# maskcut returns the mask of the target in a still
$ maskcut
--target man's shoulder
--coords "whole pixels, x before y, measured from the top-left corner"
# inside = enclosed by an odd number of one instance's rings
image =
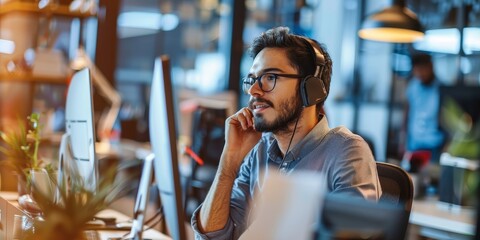
[[[347,142],[351,142],[364,141],[362,137],[357,134],[353,133],[351,130],[344,126],[337,126],[339,127],[332,128],[327,134],[325,138],[326,143],[330,143],[334,142],[336,143],[343,142],[341,143]]]
[[[338,137],[349,138],[356,138],[360,137],[360,136],[354,133],[348,128],[342,125],[341,125],[331,129],[327,134]]]

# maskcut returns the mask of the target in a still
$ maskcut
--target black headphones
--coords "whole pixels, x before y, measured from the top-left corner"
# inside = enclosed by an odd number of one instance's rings
[[[314,47],[313,46],[310,39],[300,36],[300,39],[305,42],[306,48],[310,53],[312,57],[315,64],[315,71],[313,75],[308,75],[301,81],[300,86],[300,93],[304,107],[308,107],[324,101],[327,97],[328,93],[326,89],[325,84],[321,77],[325,66],[325,60],[323,54],[321,54],[319,50]]]

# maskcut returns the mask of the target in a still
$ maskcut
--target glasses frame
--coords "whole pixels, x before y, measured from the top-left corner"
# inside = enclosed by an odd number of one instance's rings
[[[273,73],[267,72],[262,74],[257,77],[249,76],[244,77],[242,83],[242,88],[244,93],[248,94],[249,89],[258,81],[260,89],[264,92],[270,92],[274,90],[276,86],[276,83],[278,79],[278,77],[293,78],[303,78],[305,77],[300,75],[294,74],[289,74]],[[269,90],[264,90],[263,87],[262,78],[266,75],[272,75],[275,77],[273,87]]]

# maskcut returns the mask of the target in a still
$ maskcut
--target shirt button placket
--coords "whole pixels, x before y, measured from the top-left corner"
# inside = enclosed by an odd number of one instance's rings
[[[280,169],[280,173],[285,174],[287,172],[287,168],[288,164],[289,163],[285,162],[281,165]]]

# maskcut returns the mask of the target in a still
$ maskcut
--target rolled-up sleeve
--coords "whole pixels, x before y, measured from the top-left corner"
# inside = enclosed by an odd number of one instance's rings
[[[231,219],[229,218],[224,228],[216,231],[205,233],[203,233],[199,230],[198,225],[197,218],[199,211],[202,206],[201,204],[196,210],[192,216],[191,223],[193,230],[195,234],[195,240],[212,239],[231,239],[227,236],[230,236],[233,231],[233,223]]]
[[[213,240],[222,239],[238,239],[245,230],[247,226],[246,215],[251,199],[250,185],[251,181],[250,177],[251,153],[244,161],[240,169],[237,177],[234,183],[231,195],[230,204],[230,215],[224,228],[213,232],[202,233],[198,227],[198,217],[202,204],[197,208],[192,216],[191,223],[195,236],[195,240],[204,239],[209,239]]]

